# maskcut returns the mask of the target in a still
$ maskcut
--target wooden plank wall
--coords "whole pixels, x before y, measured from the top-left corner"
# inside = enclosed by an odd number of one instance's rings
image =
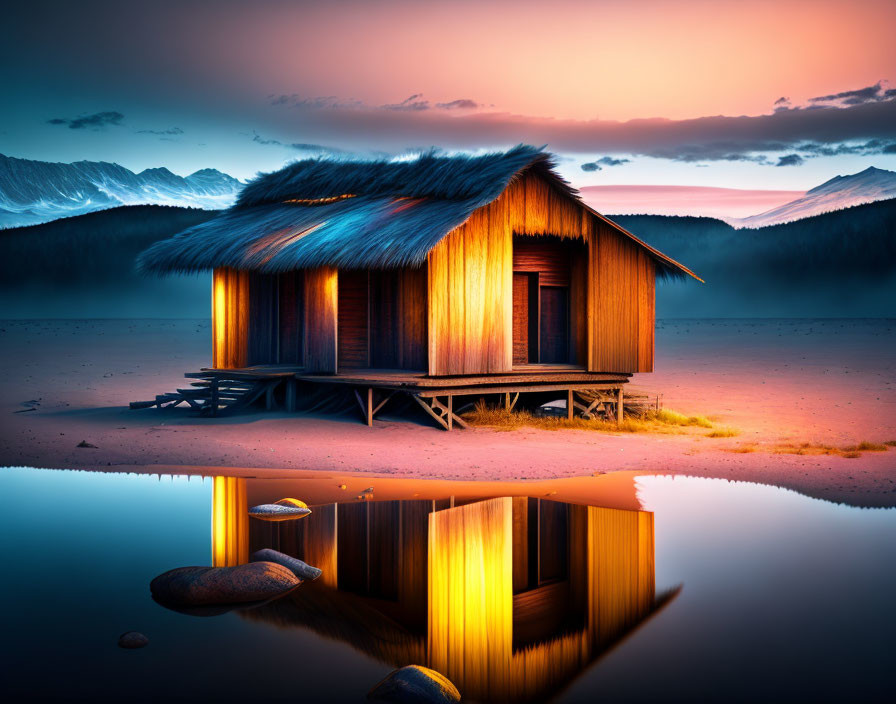
[[[442,240],[429,254],[429,374],[436,375],[495,373],[513,371],[513,235],[552,235],[575,238],[587,236],[593,216],[534,174],[528,174],[513,182],[496,201],[474,212],[469,220]],[[582,350],[584,333],[577,333],[573,349]],[[576,316],[577,324],[584,324],[585,316],[581,313]]]
[[[370,367],[369,333],[369,312],[368,283],[369,273],[365,271],[339,271],[338,280],[338,369],[361,369]]]
[[[294,365],[298,366],[303,364],[304,346],[304,271],[294,271],[280,274],[278,278],[278,300],[277,304],[279,349],[276,363]]]
[[[448,375],[504,372],[512,370],[512,240],[508,222],[508,201],[503,195],[493,203],[474,212],[467,222],[444,238],[430,253],[428,259],[429,303],[428,321],[429,339],[429,373],[433,375]]]
[[[429,600],[428,632],[429,666],[454,681],[468,699],[479,701],[504,698],[501,694],[509,690],[512,650],[512,499],[506,496],[429,514],[429,563],[428,578]]]
[[[306,372],[335,374],[337,370],[338,280],[337,269],[328,267],[305,270],[305,291],[304,295],[305,311],[305,337],[304,364]]]
[[[370,272],[370,366],[377,368],[426,371],[427,367],[427,268],[420,267]]]
[[[249,307],[248,354],[247,365],[273,364],[278,362],[278,280],[277,276],[260,274],[252,272],[249,276]]]
[[[604,224],[596,222],[594,231],[589,241],[589,255],[591,272],[589,298],[589,344],[588,369],[592,371],[613,372],[649,372],[653,370],[655,309],[655,264],[642,249]]]
[[[211,365],[215,368],[238,368],[247,366],[249,353],[249,308],[250,288],[248,272],[227,268],[216,268],[213,274],[212,310],[213,360]]]
[[[593,645],[604,645],[616,639],[648,615],[655,601],[654,567],[654,518],[653,513],[593,507],[588,507],[589,534],[588,539],[588,625]]]

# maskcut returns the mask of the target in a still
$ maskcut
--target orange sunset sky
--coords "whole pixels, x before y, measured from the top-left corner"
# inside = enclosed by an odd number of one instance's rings
[[[896,3],[892,0],[745,0],[741,1],[671,0],[512,2],[408,2],[401,0],[355,2],[199,1],[49,3],[38,0],[9,9],[0,73],[14,104],[0,127],[0,152],[9,156],[56,161],[108,160],[135,170],[163,165],[181,174],[212,166],[242,179],[307,156],[338,155],[396,158],[428,148],[479,151],[525,142],[544,145],[557,154],[562,174],[577,186],[692,186],[800,193],[838,174],[854,173],[872,165],[896,170]]]

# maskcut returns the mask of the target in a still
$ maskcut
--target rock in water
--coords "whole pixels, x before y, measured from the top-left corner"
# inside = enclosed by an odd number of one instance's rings
[[[148,644],[149,640],[145,635],[139,632],[131,631],[122,634],[118,641],[118,645],[120,648],[131,649],[136,649],[144,647]]]
[[[405,704],[447,704],[461,701],[461,695],[453,683],[437,671],[417,665],[410,665],[394,671],[372,689],[367,696],[371,701]]]
[[[273,521],[295,520],[304,517],[312,512],[303,501],[290,498],[284,498],[272,504],[264,504],[251,507],[248,512],[250,516],[264,520]]]
[[[253,553],[250,557],[251,562],[267,561],[282,565],[290,570],[299,578],[303,580],[313,580],[318,578],[322,573],[321,569],[311,566],[299,559],[272,549],[266,548]]]
[[[178,607],[232,604],[269,600],[286,593],[302,583],[287,567],[271,562],[253,562],[248,564],[231,567],[182,567],[163,573],[152,580],[150,587],[153,597],[163,604]]]

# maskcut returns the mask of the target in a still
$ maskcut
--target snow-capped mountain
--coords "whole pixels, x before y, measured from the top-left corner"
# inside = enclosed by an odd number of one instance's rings
[[[734,227],[759,227],[786,222],[862,204],[896,197],[896,172],[870,167],[860,173],[844,176],[838,176],[808,191],[801,197],[783,205],[750,217],[728,220]]]
[[[183,178],[164,168],[154,168],[135,173],[115,163],[82,161],[69,164],[20,159],[0,155],[0,228],[34,224],[69,216],[122,205],[151,204],[187,206],[208,209],[222,209],[232,204],[243,184],[229,175],[213,169],[203,169]]]

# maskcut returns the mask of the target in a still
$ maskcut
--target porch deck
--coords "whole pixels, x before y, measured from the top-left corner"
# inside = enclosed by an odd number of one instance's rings
[[[158,396],[155,402],[139,402],[131,404],[132,408],[178,404],[184,402],[208,415],[247,406],[263,397],[269,410],[275,406],[275,393],[282,387],[287,411],[295,411],[300,382],[314,385],[350,387],[358,403],[365,421],[371,426],[375,416],[392,397],[399,393],[407,394],[442,427],[450,431],[454,426],[468,427],[455,411],[454,397],[501,395],[506,408],[512,411],[522,393],[565,392],[568,418],[578,412],[587,417],[596,412],[605,412],[620,420],[623,406],[623,387],[632,375],[623,373],[589,372],[571,365],[522,365],[508,373],[433,377],[422,371],[378,369],[354,369],[335,374],[309,374],[302,367],[279,365],[261,365],[251,367],[228,369],[205,368],[198,372],[187,372],[184,377],[194,380],[192,388]]]

